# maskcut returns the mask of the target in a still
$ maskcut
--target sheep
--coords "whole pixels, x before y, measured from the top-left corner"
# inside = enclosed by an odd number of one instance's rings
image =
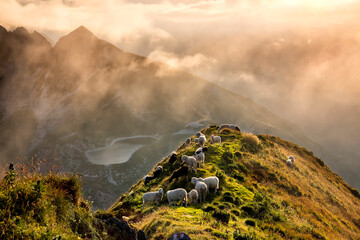
[[[198,148],[195,152],[194,156],[196,159],[199,166],[200,168],[201,166],[201,164],[205,162],[205,156],[204,152],[205,152],[209,149],[206,147],[202,147],[204,148]]]
[[[188,145],[191,143],[191,138],[187,138],[185,141],[185,144]]]
[[[293,161],[291,159],[287,159],[286,163],[288,167],[292,167],[293,165]]]
[[[203,133],[199,132],[198,133],[197,131],[196,136],[198,139],[199,137],[205,135]]]
[[[292,167],[294,163],[295,157],[292,155],[290,155],[287,160],[286,163],[288,167]]]
[[[236,125],[232,124],[229,126],[231,130],[238,131],[240,131],[240,128]]]
[[[170,207],[171,205],[171,203],[174,202],[174,206],[177,201],[181,201],[185,203],[185,207],[187,207],[187,191],[185,189],[181,188],[177,188],[177,189],[167,191],[166,193],[169,204]]]
[[[155,171],[154,170],[153,177],[155,177],[156,178],[160,176],[163,171],[163,167],[160,165],[158,166],[157,167]]]
[[[175,151],[174,151],[170,154],[169,163],[172,164],[177,160],[177,155]]]
[[[205,152],[209,149],[206,147],[201,147],[197,149],[196,148],[195,155],[197,154],[200,154],[201,152]]]
[[[207,185],[208,189],[208,190],[213,189],[215,189],[214,194],[216,194],[217,190],[218,188],[219,190],[219,179],[215,176],[211,176],[213,177],[208,177],[204,179],[202,178],[198,178],[194,177],[191,179],[191,183],[195,184],[197,181],[201,181],[205,183]]]
[[[130,218],[126,216],[122,216],[122,219],[127,222],[129,222]]]
[[[183,155],[181,158],[182,161],[181,165],[182,165],[186,163],[188,166],[190,171],[191,170],[195,170],[193,171],[197,172],[197,162],[195,157],[191,157],[186,155]]]
[[[195,184],[195,188],[196,190],[199,194],[199,201],[201,202],[205,202],[206,198],[206,195],[208,191],[208,188],[206,184],[205,183],[201,181],[197,181]]]
[[[144,185],[148,185],[146,184],[148,183],[154,179],[156,178],[156,177],[148,175],[147,175],[143,178],[144,184]]]
[[[194,205],[197,204],[199,198],[199,194],[197,190],[196,189],[192,189],[188,194],[187,192],[187,197],[189,200],[191,205],[192,204]]]
[[[174,179],[176,179],[182,176],[184,176],[188,174],[188,167],[186,166],[182,166],[182,167],[174,171],[170,178],[169,177],[169,182],[170,182]]]
[[[228,128],[235,131],[240,131],[240,129],[237,125],[231,124],[223,124],[219,126],[218,131],[219,132],[224,129]]]
[[[199,143],[199,138],[195,138],[194,141],[194,143]]]
[[[206,139],[205,135],[201,135],[199,138],[199,145],[203,147],[204,147],[205,141],[206,143]]]
[[[159,202],[162,199],[163,195],[163,189],[161,188],[159,188],[158,191],[154,192],[150,192],[144,193],[142,197],[143,199],[143,208],[141,209],[144,209],[145,204],[149,202],[154,202],[155,200],[157,206]]]
[[[218,145],[221,146],[221,138],[222,137],[218,136],[211,135],[211,140],[212,144],[216,143],[220,144]]]
[[[230,125],[228,124],[223,124],[221,125],[220,125],[217,131],[219,132],[224,129],[229,128],[230,128]]]

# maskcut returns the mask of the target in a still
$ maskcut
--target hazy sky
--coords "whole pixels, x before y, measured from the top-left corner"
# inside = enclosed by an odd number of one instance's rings
[[[360,52],[360,1],[328,0],[247,0],[181,0],[126,0],[0,0],[0,24],[10,29],[20,26],[45,34],[55,45],[58,38],[83,25],[100,38],[107,40],[121,49],[155,59],[198,75],[250,98],[263,105],[280,116],[294,122],[304,129],[316,140],[335,146],[339,140],[344,148],[355,149],[360,143],[360,124],[358,120],[360,116],[360,87],[359,80]]]

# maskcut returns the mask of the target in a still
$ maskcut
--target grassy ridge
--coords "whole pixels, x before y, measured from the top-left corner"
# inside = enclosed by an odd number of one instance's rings
[[[163,175],[158,179],[145,186],[141,180],[136,184],[113,205],[110,211],[118,216],[126,215],[130,217],[137,228],[142,229],[150,239],[163,239],[175,232],[187,232],[192,239],[296,239],[357,239],[360,234],[360,204],[359,193],[345,183],[311,152],[294,144],[273,136],[263,135],[257,136],[225,130],[220,135],[223,142],[222,146],[206,144],[209,148],[206,154],[205,167],[198,169],[198,173],[192,173],[169,184],[168,180],[172,172],[179,167],[181,154],[192,155],[198,146],[193,143],[189,146],[182,145],[177,149],[178,159],[174,166],[169,165],[166,158],[159,163],[164,167]],[[165,196],[160,206],[149,205],[142,212],[142,193],[149,191],[155,191],[161,186],[165,191],[179,187],[183,187],[188,191],[194,188],[190,182],[191,177],[196,176],[208,177],[216,175],[220,180],[220,191],[215,195],[211,193],[207,197],[206,203],[188,207],[169,207]],[[286,162],[288,155],[294,155],[296,159],[293,168],[286,167]],[[216,125],[202,131],[209,140],[211,134],[216,134]]]

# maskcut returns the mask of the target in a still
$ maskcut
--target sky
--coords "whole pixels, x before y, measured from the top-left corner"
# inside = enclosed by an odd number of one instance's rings
[[[100,38],[110,42],[121,49],[166,63],[172,67],[179,68],[204,78],[249,98],[266,107],[277,115],[294,123],[316,140],[328,147],[337,147],[340,158],[342,150],[355,152],[356,148],[360,143],[360,124],[358,120],[360,116],[360,85],[359,80],[360,50],[360,1],[349,0],[213,0],[88,0],[0,0],[0,24],[10,30],[22,26],[31,31],[37,31],[46,36],[54,46],[60,37],[83,25]]]

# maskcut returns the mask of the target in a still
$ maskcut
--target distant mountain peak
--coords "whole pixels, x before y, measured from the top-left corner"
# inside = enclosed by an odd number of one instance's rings
[[[87,35],[95,36],[92,32],[85,27],[83,26],[81,26],[71,32],[70,34],[74,34],[74,33],[78,34]]]
[[[93,33],[83,26],[81,26],[79,27],[68,34],[60,38],[58,42],[56,43],[55,48],[58,46],[62,45],[66,46],[70,43],[76,43],[81,44],[81,45],[89,42],[89,40],[94,40],[98,38],[93,34]]]
[[[70,39],[85,38],[96,38],[96,36],[90,31],[85,27],[84,26],[80,26],[68,34],[61,38],[59,39],[72,38]]]

